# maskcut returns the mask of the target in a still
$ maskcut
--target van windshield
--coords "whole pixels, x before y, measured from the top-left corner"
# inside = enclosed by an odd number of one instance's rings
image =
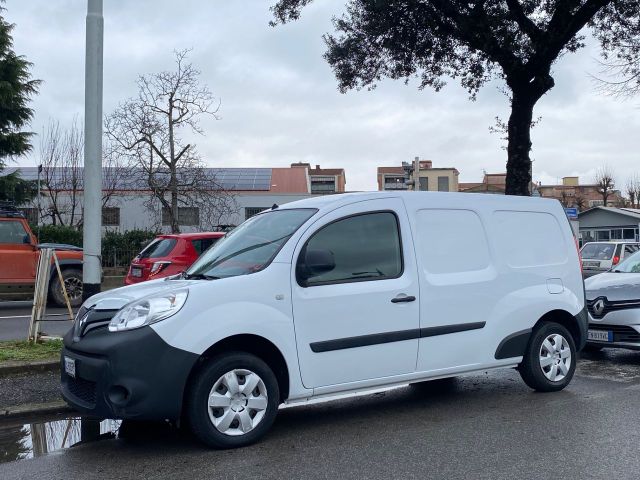
[[[212,279],[243,275],[257,272],[269,265],[275,256],[293,233],[315,213],[317,209],[285,209],[281,210],[272,210],[252,217],[227,234],[201,256],[185,273],[184,278],[191,278]]]
[[[589,243],[585,245],[581,251],[581,255],[582,259],[605,260],[610,260],[613,256],[615,248],[615,244],[607,243]]]
[[[625,273],[640,273],[640,251],[639,251],[629,257],[613,269],[614,272]]]

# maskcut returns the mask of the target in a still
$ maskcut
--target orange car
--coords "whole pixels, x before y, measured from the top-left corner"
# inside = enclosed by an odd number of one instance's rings
[[[78,247],[60,244],[37,244],[37,240],[23,214],[14,208],[0,205],[0,299],[15,299],[34,292],[36,269],[40,248],[54,248],[59,261],[67,293],[73,306],[79,306],[82,302],[82,249]],[[61,284],[54,265],[52,265],[50,274],[49,299],[57,305],[63,306],[65,302]]]

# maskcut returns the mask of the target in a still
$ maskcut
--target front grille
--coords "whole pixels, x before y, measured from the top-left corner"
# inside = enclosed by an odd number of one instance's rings
[[[80,378],[74,378],[67,375],[67,387],[70,393],[87,404],[95,405],[96,401],[96,382],[94,382]]]
[[[605,331],[613,331],[613,342],[640,342],[640,333],[631,327],[627,326],[615,325],[610,325],[602,324],[596,325],[590,324],[589,327],[590,330]]]
[[[615,301],[610,301],[605,298],[607,297],[599,297],[587,302],[587,307],[589,312],[593,318],[601,319],[610,312],[629,309],[640,309],[640,300],[635,299],[631,300]],[[595,304],[600,300],[604,301],[604,309],[597,315],[595,311]]]

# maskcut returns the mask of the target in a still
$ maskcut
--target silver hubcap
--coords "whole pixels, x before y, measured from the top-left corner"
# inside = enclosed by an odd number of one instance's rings
[[[547,379],[553,382],[562,381],[568,373],[571,366],[572,358],[571,351],[568,342],[562,335],[556,334],[551,334],[544,340],[540,349],[539,359],[542,370]]]
[[[221,376],[215,383],[209,394],[208,403],[208,411],[210,420],[218,431],[224,434],[234,436],[246,434],[255,428],[263,419],[267,409],[268,401],[267,389],[262,379],[251,370],[235,369]]]

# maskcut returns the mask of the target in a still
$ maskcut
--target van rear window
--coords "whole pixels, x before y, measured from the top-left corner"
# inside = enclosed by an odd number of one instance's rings
[[[581,251],[581,255],[583,259],[610,260],[613,256],[615,249],[615,244],[607,243],[587,243]]]

